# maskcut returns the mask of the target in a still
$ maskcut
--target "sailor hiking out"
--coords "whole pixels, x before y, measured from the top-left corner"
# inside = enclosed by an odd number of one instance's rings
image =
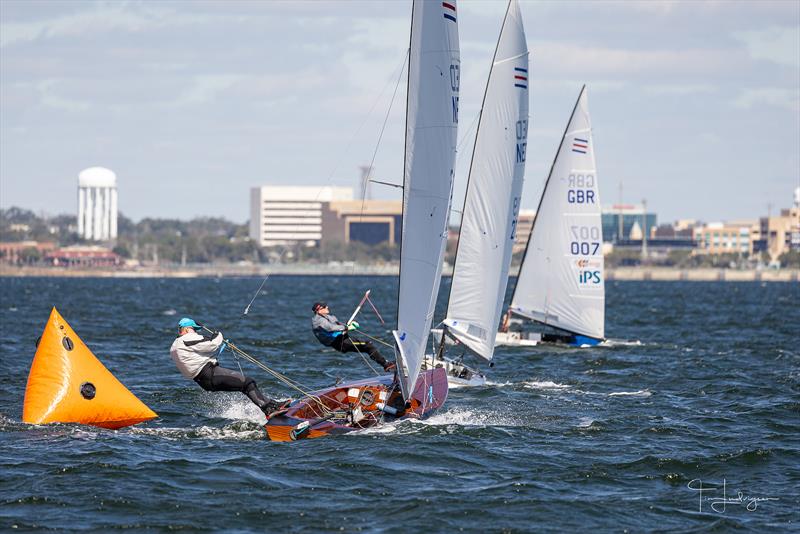
[[[215,357],[225,349],[225,342],[222,334],[217,331],[205,337],[196,331],[203,327],[190,318],[183,318],[178,323],[179,335],[172,344],[170,354],[181,374],[188,379],[192,379],[206,391],[239,391],[243,393],[264,412],[268,419],[286,410],[291,400],[280,402],[265,396],[257,386],[255,380],[236,371],[220,367]]]
[[[312,319],[312,331],[323,346],[331,347],[342,353],[352,352],[367,353],[371,359],[380,365],[386,371],[393,371],[396,367],[395,362],[388,362],[371,342],[351,339],[349,333],[361,327],[355,320],[343,325],[336,317],[330,313],[329,307],[323,302],[316,302],[312,308],[314,315]]]

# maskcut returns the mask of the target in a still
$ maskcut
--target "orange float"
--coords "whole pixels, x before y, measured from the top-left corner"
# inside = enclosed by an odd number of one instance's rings
[[[112,429],[122,428],[155,418],[156,414],[127,389],[94,355],[54,307],[38,344],[31,367],[25,393],[22,420],[27,423],[79,423]]]

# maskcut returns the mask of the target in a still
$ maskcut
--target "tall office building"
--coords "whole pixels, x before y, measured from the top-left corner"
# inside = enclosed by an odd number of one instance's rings
[[[260,246],[265,247],[298,243],[313,245],[319,243],[322,238],[323,205],[333,201],[353,199],[353,189],[349,187],[313,186],[263,186],[251,188],[251,200],[250,237]]]
[[[115,173],[108,169],[100,167],[90,167],[79,173],[78,188],[78,233],[83,239],[98,241],[105,241],[117,238],[117,196],[116,177]]]

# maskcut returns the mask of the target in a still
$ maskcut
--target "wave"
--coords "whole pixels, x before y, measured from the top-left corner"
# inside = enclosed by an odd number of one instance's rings
[[[645,390],[632,391],[628,391],[612,392],[607,394],[609,397],[620,396],[645,397],[650,397],[652,394],[649,390],[645,389]]]
[[[495,382],[487,380],[486,385],[489,386],[501,388],[506,387],[517,387],[521,386],[530,389],[567,389],[572,386],[549,381],[530,381],[514,382],[510,381],[500,382]]]
[[[491,411],[463,409],[461,408],[454,408],[441,412],[441,411],[426,419],[422,420],[405,420],[415,424],[430,426],[445,426],[452,425],[466,427],[498,427],[521,426],[520,422],[506,413],[499,413]]]
[[[193,428],[155,427],[133,427],[124,432],[134,435],[153,436],[171,440],[196,439],[221,440],[266,440],[266,434],[262,427],[249,422],[240,422],[220,427],[202,426]]]
[[[526,381],[522,383],[523,387],[531,389],[554,389],[559,390],[568,389],[572,386],[549,381]]]

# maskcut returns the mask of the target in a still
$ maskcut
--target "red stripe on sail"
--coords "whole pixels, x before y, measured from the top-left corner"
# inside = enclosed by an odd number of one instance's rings
[[[446,2],[443,2],[442,5],[444,7],[450,9],[455,12],[456,10],[455,6]]]

